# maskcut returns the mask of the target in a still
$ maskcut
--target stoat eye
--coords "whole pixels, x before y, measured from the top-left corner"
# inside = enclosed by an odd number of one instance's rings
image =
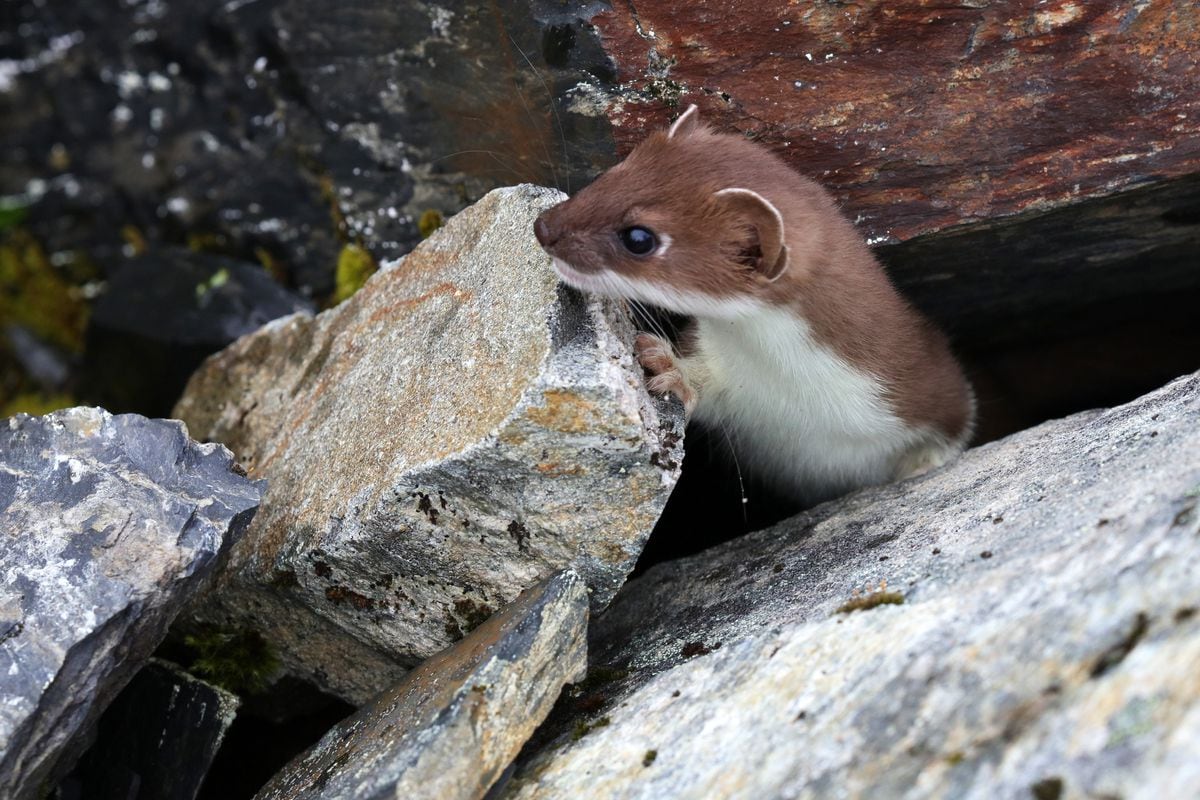
[[[654,251],[658,244],[655,234],[647,228],[639,226],[633,226],[621,230],[618,235],[625,249],[635,255],[642,256],[647,255]]]

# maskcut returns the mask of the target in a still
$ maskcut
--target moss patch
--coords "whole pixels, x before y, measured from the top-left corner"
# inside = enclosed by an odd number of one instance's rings
[[[196,655],[189,667],[190,671],[237,694],[255,693],[265,689],[279,666],[278,658],[268,643],[257,632],[249,630],[228,630],[213,626],[205,626],[184,637],[184,644]]]
[[[347,244],[342,249],[339,255],[336,268],[334,302],[339,303],[349,298],[363,286],[370,276],[378,270],[377,263],[367,250],[355,244]]]
[[[608,716],[604,716],[592,722],[579,722],[572,731],[571,738],[572,741],[577,741],[592,731],[601,728],[606,727],[612,723]]]
[[[432,235],[435,231],[444,225],[445,220],[443,214],[436,209],[426,209],[420,216],[418,220],[418,230],[423,238],[427,238]]]
[[[80,293],[54,266],[38,241],[24,229],[16,229],[5,234],[0,242],[0,319],[9,320],[26,328],[41,340],[72,353],[78,353],[82,350],[84,333],[88,317],[88,308]]]
[[[41,416],[58,410],[78,405],[73,396],[63,393],[46,394],[38,392],[21,392],[10,398],[5,402],[0,404],[0,418],[6,418],[22,412],[31,416]]]
[[[904,598],[901,592],[881,590],[862,595],[856,595],[839,607],[836,612],[846,614],[862,610],[867,610],[884,605],[900,605],[904,603]]]

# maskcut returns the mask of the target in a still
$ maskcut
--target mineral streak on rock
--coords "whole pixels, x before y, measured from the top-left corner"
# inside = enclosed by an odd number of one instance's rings
[[[402,681],[330,731],[317,745],[291,763],[256,796],[261,800],[343,797],[379,798],[394,797],[448,800],[483,797],[547,714],[565,683],[582,679],[586,671],[587,592],[582,580],[573,572],[563,572],[530,589],[462,641],[418,666]]]
[[[248,524],[259,502],[260,486],[242,476],[224,446],[191,442],[182,424],[130,415],[113,416],[99,409],[73,408],[36,419],[21,415],[0,422],[0,676],[0,797],[35,797],[73,757],[78,734],[86,730],[161,640],[172,619]]]
[[[519,798],[586,797],[1042,797],[1037,787],[1059,787],[1062,797],[1196,797],[1200,791],[1200,614],[1200,376],[1197,372],[1125,406],[1054,421],[970,451],[950,466],[910,481],[860,492],[686,560],[661,564],[629,584],[591,632],[591,660],[630,669],[604,706],[587,708],[585,718],[606,715],[611,724],[572,742],[570,714],[559,723],[559,735],[522,765],[503,796]],[[881,604],[849,614],[835,613],[854,591],[881,585],[903,592],[903,605]],[[682,643],[722,641],[721,649],[685,660]]]
[[[609,108],[619,151],[626,152],[691,102],[699,103],[707,120],[726,130],[738,130],[781,151],[793,166],[831,188],[873,241],[898,241],[959,223],[1062,205],[1078,198],[1109,193],[1153,179],[1183,176],[1200,170],[1200,8],[1191,0],[1076,0],[940,3],[871,0],[857,3],[742,2],[711,4],[642,0],[616,4],[594,19],[622,83]]]
[[[264,505],[201,616],[238,618],[277,641],[287,668],[358,701],[393,682],[398,672],[441,650],[527,587],[563,567],[572,566],[587,580],[594,607],[604,607],[631,569],[677,477],[682,431],[678,407],[652,403],[628,346],[633,330],[617,306],[561,290],[531,231],[536,213],[561,199],[559,192],[519,186],[495,191],[456,217],[401,262],[385,266],[349,302],[316,317],[297,315],[275,322],[211,358],[194,377],[175,412],[199,434],[228,444],[254,476],[270,478]],[[370,660],[372,670],[343,670],[346,658]]]

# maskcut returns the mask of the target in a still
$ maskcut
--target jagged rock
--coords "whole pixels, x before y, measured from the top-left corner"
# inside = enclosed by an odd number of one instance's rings
[[[1200,13],[1190,0],[1107,0],[1091,3],[1057,0],[1042,4],[971,2],[932,5],[918,0],[861,5],[730,2],[718,8],[660,0],[640,0],[635,4],[617,4],[594,20],[621,82],[608,108],[619,150],[625,153],[690,102],[700,103],[708,117],[779,150],[795,167],[832,189],[871,240],[895,242],[950,226],[1037,209],[1044,210],[1146,183],[1148,178],[1184,177],[1200,170],[1200,152],[1192,145],[1200,131],[1194,88],[1200,77],[1200,64],[1189,55],[1200,43]]]
[[[225,734],[236,715],[239,701],[235,695],[186,673],[169,662],[151,658],[100,717],[94,742],[58,790],[58,797],[78,796],[99,800],[123,800],[134,797],[153,797],[160,800],[191,800],[196,797]]]
[[[594,607],[603,607],[627,576],[678,475],[682,429],[678,406],[652,402],[628,347],[632,333],[627,317],[611,302],[582,298],[559,286],[530,230],[536,214],[562,197],[556,192],[526,186],[493,191],[399,263],[383,269],[348,303],[314,318],[302,315],[281,319],[214,356],[197,372],[175,411],[197,435],[227,443],[254,476],[270,478],[262,509],[199,616],[223,623],[237,619],[277,642],[287,670],[358,701],[387,686],[406,668],[443,649],[530,585],[564,567],[576,568],[589,584]],[[369,666],[348,671],[346,661]]]
[[[437,800],[483,797],[551,708],[564,683],[581,679],[586,667],[587,589],[574,572],[563,572],[530,589],[456,645],[419,666],[400,683],[330,731],[316,746],[289,765],[256,796],[260,800],[281,800],[285,798],[390,797]]]
[[[564,733],[525,762],[504,797],[1031,797],[1191,797],[1200,792],[1200,583],[1200,379],[1199,372],[1120,408],[1078,414],[970,451],[954,464],[918,479],[855,494],[690,559],[659,565],[629,584],[592,630],[592,661],[609,667],[614,679],[586,709],[612,723],[573,741]]]
[[[75,408],[34,419],[20,414],[0,424],[0,677],[0,796],[16,798],[34,797],[71,758],[76,735],[87,729],[164,636],[167,626],[250,520],[259,502],[260,487],[238,473],[229,451],[219,445],[192,443],[181,424],[129,415],[113,416],[99,409]]]

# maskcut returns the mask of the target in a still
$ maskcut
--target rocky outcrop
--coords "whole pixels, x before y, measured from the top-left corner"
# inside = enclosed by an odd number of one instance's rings
[[[385,692],[347,720],[333,728],[313,749],[298,758],[256,796],[261,800],[345,797],[397,797],[447,800],[483,797],[551,708],[564,683],[583,678],[586,665],[587,590],[579,575],[566,571],[530,589],[462,641],[409,673],[401,684]]]
[[[632,327],[614,303],[580,297],[561,288],[531,233],[535,214],[562,197],[556,192],[522,187],[492,192],[399,263],[384,268],[348,303],[316,317],[286,317],[216,355],[195,375],[175,412],[198,435],[228,444],[253,476],[270,479],[261,511],[199,616],[224,624],[238,619],[276,642],[287,669],[359,701],[388,685],[406,668],[450,645],[526,588],[563,567],[576,568],[591,589],[593,607],[603,607],[628,575],[678,475],[682,431],[679,409],[651,401],[629,349]],[[373,667],[347,670],[347,661]]]
[[[0,424],[0,676],[0,796],[16,798],[35,797],[74,754],[71,748],[162,639],[168,625],[250,521],[259,501],[260,486],[242,476],[225,447],[192,443],[180,423],[109,414],[99,409],[75,408],[34,419],[20,414]]]
[[[1200,483],[1200,372],[1123,407],[1075,415],[973,450],[946,468],[911,481],[855,494],[690,559],[659,565],[629,585],[592,629],[591,658],[609,672],[609,683],[582,704],[566,702],[557,731],[601,718],[609,724],[579,737],[563,732],[523,764],[505,797],[805,797],[831,794],[897,797],[1186,797],[1200,790],[1195,748],[1200,726]]]

